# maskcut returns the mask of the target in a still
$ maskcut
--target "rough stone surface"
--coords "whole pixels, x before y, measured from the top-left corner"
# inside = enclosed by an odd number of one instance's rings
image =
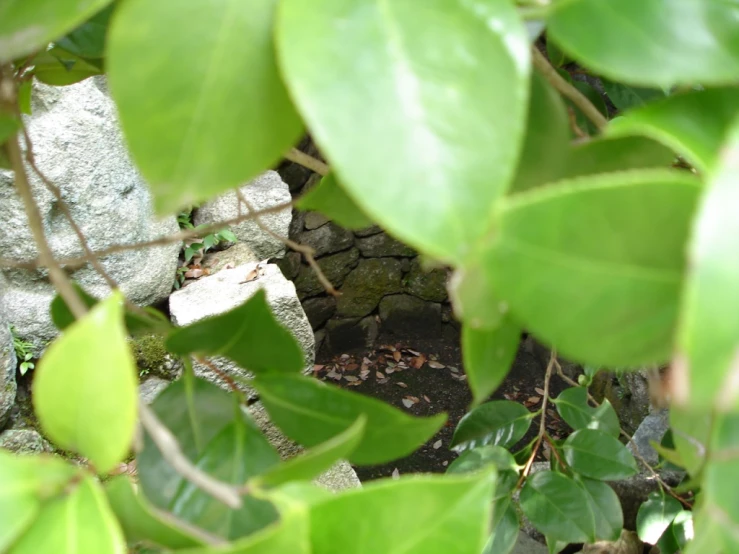
[[[246,264],[236,268],[223,270],[213,275],[203,278],[172,294],[169,299],[170,314],[175,325],[184,326],[208,317],[224,313],[241,305],[261,289],[265,290],[267,301],[277,321],[291,332],[304,352],[306,371],[312,369],[314,357],[314,338],[313,331],[297,296],[294,285],[284,277],[275,264]],[[213,358],[213,363],[222,371],[228,374],[243,376],[246,372],[223,358]],[[223,387],[223,381],[211,370],[197,363],[195,369],[197,374]],[[261,267],[260,276],[252,281],[244,282],[246,276],[254,271],[257,266]]]
[[[313,230],[318,228],[324,225],[329,222],[328,218],[322,214],[318,212],[308,212],[305,216],[305,220],[304,225],[307,230]]]
[[[363,229],[355,230],[354,233],[357,237],[366,237],[374,235],[383,232],[382,228],[378,225],[373,225]]]
[[[314,333],[315,350],[317,354],[320,352],[326,338],[326,329],[320,329]]]
[[[437,268],[428,271],[423,268],[419,258],[415,258],[412,263],[409,273],[405,279],[405,288],[408,293],[424,300],[436,302],[443,302],[447,300],[447,285],[448,274],[446,270]]]
[[[659,456],[650,443],[651,440],[659,444],[669,428],[669,414],[667,410],[660,410],[649,415],[642,421],[633,436],[634,442],[638,451],[650,465],[656,465],[659,461]],[[634,454],[634,444],[630,442],[626,447]]]
[[[364,318],[355,318],[333,319],[329,320],[326,325],[327,339],[328,346],[333,353],[345,352],[353,349],[371,347],[377,338],[378,334],[378,325],[374,316],[368,316]]]
[[[356,247],[348,250],[320,258],[317,262],[325,276],[336,288],[341,287],[347,274],[357,265],[359,257],[359,253]],[[296,288],[301,298],[318,295],[326,292],[324,286],[319,280],[314,270],[309,265],[301,265],[295,283]]]
[[[10,429],[0,433],[0,447],[18,454],[33,454],[50,453],[54,452],[54,448],[47,440],[43,438],[39,432],[33,429]]]
[[[169,381],[156,377],[151,377],[139,385],[139,395],[147,404],[151,404],[156,398],[170,383]]]
[[[394,256],[401,257],[411,257],[416,255],[415,251],[401,242],[384,233],[380,233],[364,238],[357,239],[356,243],[362,255],[369,258],[380,257],[390,257]]]
[[[277,172],[271,170],[264,173],[240,188],[241,193],[255,210],[261,210],[292,201],[289,188]],[[284,243],[278,240],[260,228],[254,220],[247,220],[229,227],[239,240],[247,244],[260,260],[274,257],[281,257],[285,251]],[[214,223],[234,218],[239,215],[239,201],[235,191],[231,191],[206,203],[194,212],[193,222],[197,225]],[[287,208],[279,212],[267,214],[260,217],[260,222],[278,236],[287,237],[292,216],[291,210]],[[242,206],[242,214],[247,208]]]
[[[608,398],[617,413],[623,429],[632,435],[650,411],[650,399],[648,377],[646,371],[629,371],[618,374],[605,371],[601,371],[595,376],[591,391],[596,399]]]
[[[513,549],[510,554],[548,554],[548,549],[545,544],[539,542],[530,537],[522,530],[521,530]]]
[[[361,317],[369,314],[377,307],[383,296],[401,291],[401,272],[400,263],[393,259],[368,259],[361,260],[356,268],[345,279],[337,305],[337,315],[344,317]]]
[[[330,223],[311,231],[304,232],[300,237],[300,242],[311,247],[315,250],[314,256],[318,257],[350,248],[354,243],[354,238],[351,232],[333,223]]]
[[[304,449],[289,439],[270,421],[267,413],[261,403],[257,402],[248,408],[249,413],[270,442],[278,452],[283,460],[292,458],[301,453]],[[315,479],[315,483],[333,491],[339,491],[347,489],[360,487],[361,483],[351,466],[345,461],[340,461],[330,469]]]
[[[17,388],[15,377],[17,362],[9,326],[4,320],[2,310],[2,298],[0,298],[0,430],[4,427],[15,401]]]
[[[274,262],[280,269],[285,277],[289,280],[295,280],[301,267],[301,254],[296,252],[290,252],[280,259]]]
[[[245,264],[260,261],[260,258],[254,253],[249,245],[245,243],[237,243],[224,250],[206,253],[202,261],[202,267],[209,269],[212,274],[227,267],[236,267]]]
[[[322,326],[336,311],[336,298],[332,296],[325,296],[323,297],[311,298],[303,302],[303,308],[313,329],[316,329]]]
[[[25,119],[33,144],[36,162],[45,175],[58,186],[73,216],[94,251],[116,244],[140,242],[179,231],[175,217],[158,220],[154,219],[149,192],[142,178],[131,161],[119,127],[114,104],[108,95],[104,77],[95,77],[70,86],[58,87],[34,84],[33,115]],[[141,305],[151,305],[164,300],[172,290],[180,246],[177,242],[164,246],[115,254],[101,260],[102,265],[132,301]],[[7,271],[0,275],[0,290],[4,289],[4,305],[8,321],[15,326],[20,337],[34,343],[36,355],[58,334],[49,315],[49,303],[55,294],[43,271]],[[0,171],[0,250],[6,258],[32,260],[37,254],[20,198],[16,195],[11,172]],[[28,171],[32,187],[52,250],[59,259],[83,255],[82,248],[53,196],[32,171]],[[102,279],[91,267],[82,267],[71,276],[92,294],[102,297],[110,291]]]
[[[437,303],[426,302],[410,295],[401,294],[388,296],[382,299],[379,305],[379,314],[382,321],[383,330],[406,338],[435,338],[441,336],[441,305]]]
[[[600,541],[593,544],[587,544],[583,546],[582,554],[642,554],[644,551],[644,544],[639,538],[635,531],[622,530],[620,537],[616,542]]]

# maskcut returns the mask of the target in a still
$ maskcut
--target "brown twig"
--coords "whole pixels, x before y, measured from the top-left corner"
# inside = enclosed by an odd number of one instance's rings
[[[574,110],[575,109],[568,105],[567,109],[569,120],[570,126],[573,131],[577,137],[581,139],[585,138],[589,138],[589,136],[586,132],[581,129],[577,122],[576,115]]]
[[[532,46],[532,61],[534,66],[560,94],[572,101],[578,109],[580,109],[587,118],[591,120],[598,130],[602,130],[607,125],[608,121],[606,117],[576,88],[564,79],[549,62],[536,46]]]
[[[215,364],[203,357],[196,356],[195,358],[197,362],[208,367],[212,371],[225,382],[231,391],[235,393],[243,396],[242,392],[239,388],[237,383],[227,374],[218,368]]]
[[[293,148],[284,154],[285,159],[303,166],[323,176],[327,175],[330,170],[328,165],[321,161],[295,148]]]
[[[565,470],[567,467],[557,450],[557,448],[549,434],[545,432],[544,440],[549,444],[550,448],[559,464]]]

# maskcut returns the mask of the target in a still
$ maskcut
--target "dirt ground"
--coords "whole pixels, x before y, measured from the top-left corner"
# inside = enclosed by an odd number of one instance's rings
[[[316,374],[319,378],[353,391],[380,399],[408,413],[418,416],[428,416],[443,412],[448,413],[448,422],[437,434],[410,456],[380,466],[354,467],[361,481],[366,481],[393,475],[416,473],[442,473],[458,455],[449,449],[455,427],[467,411],[472,399],[466,380],[459,343],[421,340],[386,342],[381,340],[377,349],[349,352],[316,361]],[[522,346],[507,378],[490,399],[505,399],[520,402],[534,412],[541,406],[545,368],[539,359]],[[553,408],[548,408],[547,424],[550,433],[554,438],[566,435],[568,428],[559,418]],[[556,396],[565,387],[560,379],[553,377],[550,384],[550,396]],[[519,446],[525,445],[535,434],[539,424],[537,417]]]

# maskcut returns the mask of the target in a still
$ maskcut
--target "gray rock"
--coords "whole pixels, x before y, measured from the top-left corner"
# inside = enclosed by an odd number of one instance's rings
[[[0,433],[0,448],[2,448],[18,454],[33,454],[50,453],[54,452],[54,448],[47,440],[43,438],[39,432],[33,429],[10,429]]]
[[[225,269],[213,275],[205,277],[172,294],[169,299],[170,314],[174,325],[185,326],[208,317],[225,313],[241,305],[261,289],[265,290],[268,303],[277,321],[290,331],[304,352],[305,366],[306,371],[312,370],[314,357],[314,338],[312,329],[299,301],[293,283],[287,280],[274,264],[248,264],[232,269]],[[222,358],[213,358],[212,361],[221,372],[242,377],[249,374],[231,362]],[[225,388],[225,384],[215,372],[204,366],[196,363],[195,370],[198,375]],[[258,265],[261,269],[259,278],[245,282],[245,278],[255,270]]]
[[[275,171],[269,170],[240,188],[241,193],[255,210],[261,210],[289,202],[291,198],[288,186]],[[284,243],[261,229],[254,220],[247,220],[229,227],[240,241],[246,243],[260,260],[274,257],[281,257],[285,251]],[[214,223],[234,218],[239,215],[239,202],[235,191],[231,191],[206,203],[194,212],[193,222],[197,225]],[[261,223],[278,236],[287,238],[292,215],[290,207],[279,212],[267,214],[260,217]],[[241,213],[246,213],[247,208],[241,205]]]
[[[409,273],[404,280],[406,292],[424,300],[436,302],[442,302],[446,301],[448,296],[446,286],[448,278],[448,273],[446,269],[437,268],[426,270],[422,267],[420,259],[418,257],[413,260]]]
[[[341,287],[347,274],[357,265],[359,258],[359,252],[355,247],[348,250],[320,258],[317,262],[322,271],[327,279],[332,283],[335,288]],[[320,282],[314,270],[309,265],[301,265],[295,283],[296,288],[301,298],[312,296],[325,293],[325,288]]]
[[[401,272],[400,263],[393,259],[361,259],[358,265],[345,279],[337,305],[337,314],[343,317],[362,317],[372,312],[378,305],[381,299],[386,295],[401,292]]]
[[[139,395],[147,404],[151,404],[156,398],[170,383],[169,381],[156,377],[151,377],[139,385]]]
[[[548,554],[548,549],[546,545],[539,542],[530,537],[522,530],[519,533],[518,539],[515,544],[513,549],[510,554]]]
[[[377,338],[379,329],[377,322],[374,316],[368,316],[364,318],[355,318],[333,319],[328,321],[325,328],[327,333],[326,343],[330,353],[337,354],[360,348],[371,348],[374,344]]]
[[[260,258],[254,253],[249,245],[245,243],[237,243],[224,250],[207,253],[204,257],[201,263],[202,267],[209,269],[212,274],[227,267],[236,267],[241,265],[260,261]]]
[[[595,375],[591,391],[594,397],[600,401],[605,397],[611,402],[619,418],[622,428],[628,433],[633,434],[644,419],[650,412],[651,399],[649,391],[649,383],[646,371],[626,371],[618,373],[601,371]]]
[[[388,296],[382,299],[379,305],[379,312],[382,323],[383,330],[404,338],[436,338],[441,336],[441,305],[437,303],[426,302],[410,295],[401,294]]]
[[[415,251],[401,242],[391,237],[385,233],[380,233],[364,238],[358,238],[356,242],[359,249],[362,255],[369,258],[376,257],[411,257],[416,255]]]
[[[642,457],[652,466],[656,465],[659,461],[659,455],[650,444],[651,440],[659,444],[669,428],[669,414],[666,409],[654,412],[647,416],[639,426],[633,436],[634,443],[628,442],[627,448],[633,453],[635,452],[635,445]]]
[[[289,280],[294,280],[298,275],[301,265],[302,254],[295,252],[288,253],[282,258],[274,262],[280,269],[285,277]]]
[[[378,225],[373,225],[363,229],[355,230],[354,233],[357,237],[366,237],[377,234],[383,232],[382,228]]]
[[[329,222],[328,218],[322,214],[318,212],[307,212],[305,217],[304,225],[306,230],[313,230],[318,228],[324,225]]]
[[[267,413],[262,404],[258,402],[249,407],[248,411],[257,425],[278,452],[283,460],[292,458],[303,452],[303,448],[289,439],[271,422]],[[351,466],[345,461],[340,461],[331,468],[315,479],[315,483],[328,489],[337,492],[342,490],[360,487],[361,483]]]
[[[299,240],[302,244],[312,247],[315,251],[315,256],[318,257],[322,256],[350,248],[354,243],[354,238],[351,232],[333,223],[329,223],[314,230],[305,232],[300,235]]]
[[[4,320],[2,310],[1,297],[0,299],[0,430],[4,427],[15,401],[17,388],[15,377],[17,362],[12,338],[8,324]]]
[[[332,296],[326,296],[307,299],[303,303],[303,308],[313,329],[321,327],[336,311],[336,298]]]
[[[318,356],[320,352],[325,340],[326,336],[326,329],[320,329],[314,333],[315,350]]]
[[[150,196],[144,181],[131,161],[118,124],[115,106],[107,94],[104,77],[95,77],[70,86],[58,87],[34,84],[34,114],[25,118],[32,140],[36,162],[48,178],[58,186],[73,216],[94,251],[114,245],[139,242],[178,232],[179,228],[174,217],[158,220],[154,219]],[[160,247],[124,252],[103,258],[101,264],[132,301],[140,305],[150,305],[164,300],[172,290],[180,246],[177,242]],[[54,294],[44,271],[8,271],[0,275],[0,289],[4,289],[4,302],[7,320],[15,326],[20,337],[35,344],[37,355],[57,334],[49,315],[49,304]],[[37,251],[28,226],[21,200],[16,194],[11,172],[0,171],[0,249],[5,257],[23,260],[36,259]],[[46,234],[55,255],[61,259],[83,255],[82,248],[53,196],[34,173],[27,168],[34,196],[39,206]],[[102,279],[91,267],[85,266],[71,276],[93,295],[103,297],[110,291]]]

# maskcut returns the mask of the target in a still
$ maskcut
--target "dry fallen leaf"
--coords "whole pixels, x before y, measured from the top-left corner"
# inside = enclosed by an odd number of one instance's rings
[[[351,363],[346,366],[345,371],[347,371],[351,372],[357,370],[359,367],[359,365],[355,363]]]
[[[372,362],[368,357],[364,357],[362,362],[366,365],[371,365],[372,363]]]
[[[316,364],[314,366],[314,372],[318,372],[322,370],[325,366],[324,365]]]
[[[332,379],[337,380],[341,380],[342,376],[341,374],[332,369],[326,376]]]
[[[350,357],[350,355],[345,353],[346,354],[342,354],[340,357],[341,360],[348,360]]]
[[[414,404],[414,402],[407,398],[403,398],[402,401],[403,405],[407,408],[411,408]]]
[[[398,362],[401,360],[401,354],[399,351],[395,351],[393,354],[393,357],[397,363]]]
[[[527,401],[528,402],[532,404],[536,404],[540,402],[541,401],[541,397],[536,396],[532,396],[528,398]]]
[[[418,397],[412,396],[411,397],[410,395],[406,397],[411,400],[414,404],[420,402],[420,400]]]
[[[424,399],[427,403],[431,403],[431,401],[428,396],[424,395],[423,396]]]
[[[443,461],[442,464],[442,466],[446,467],[448,465],[448,461]]]
[[[396,384],[399,386],[403,388],[407,388],[407,384],[403,382],[397,382]]]
[[[197,279],[201,277],[204,273],[204,270],[199,268],[194,268],[185,272],[184,276],[189,279]]]
[[[434,449],[439,449],[442,445],[442,439],[438,440],[432,445]]]
[[[385,379],[385,375],[379,371],[377,371],[376,374],[376,378],[381,379]]]
[[[366,380],[368,378],[369,374],[369,369],[367,368],[363,368],[360,372],[360,377],[362,380]]]
[[[385,370],[385,371],[387,374],[391,374],[395,372],[396,371],[394,367],[388,366]]]
[[[384,350],[392,352],[393,352],[397,349],[394,346],[390,345],[381,345],[380,348],[380,350]]]
[[[546,395],[545,394],[545,391],[542,389],[538,387],[536,387],[535,390],[535,392],[542,396]]]
[[[414,369],[419,369],[423,366],[426,361],[426,357],[422,355],[416,357],[411,359],[410,363],[411,367],[416,368]]]
[[[354,382],[359,381],[359,378],[354,376],[346,375],[344,375],[344,379],[349,382]]]
[[[257,266],[247,273],[246,276],[238,283],[245,283],[250,282],[257,279],[259,276],[259,270],[258,266]]]
[[[458,368],[451,366],[449,366],[450,371],[452,371],[454,373],[459,373],[459,372]]]
[[[392,479],[399,479],[400,475],[399,470],[396,468],[395,468],[392,473]]]
[[[405,349],[405,352],[407,352],[412,355],[417,357],[422,355],[420,353],[414,350],[410,349]]]
[[[429,367],[430,367],[434,369],[441,369],[445,368],[445,365],[438,362],[432,360],[428,362]]]
[[[512,394],[507,393],[503,393],[504,398],[510,401],[513,401],[515,398],[516,397]]]

